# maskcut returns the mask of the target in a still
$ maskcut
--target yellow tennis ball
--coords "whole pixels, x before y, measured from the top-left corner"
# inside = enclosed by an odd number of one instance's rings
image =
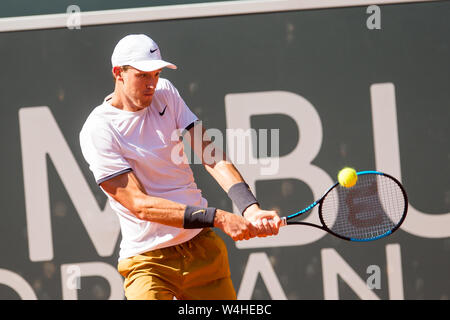
[[[340,185],[347,188],[353,187],[356,184],[357,180],[357,175],[356,170],[352,168],[346,167],[339,171],[338,176],[338,180]]]

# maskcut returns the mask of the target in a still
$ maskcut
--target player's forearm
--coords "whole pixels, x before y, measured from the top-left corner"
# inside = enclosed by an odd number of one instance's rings
[[[231,187],[240,182],[245,182],[243,178],[235,166],[231,162],[225,161],[221,161],[213,167],[205,166],[206,170],[211,174],[223,189],[224,191],[228,193]],[[247,218],[252,216],[252,214],[260,210],[259,204],[256,202],[247,206],[245,211],[242,212],[242,215]],[[246,190],[243,191],[252,193]],[[251,199],[246,200],[251,202]]]
[[[146,196],[136,200],[133,214],[141,220],[145,220],[179,228],[184,228],[186,223],[185,218],[185,214],[187,206],[167,199]],[[216,209],[214,220],[214,226],[223,229],[227,219],[227,215],[230,215],[231,213],[218,209]]]
[[[205,165],[206,169],[222,188],[227,193],[231,187],[235,184],[241,182],[245,182],[242,176],[234,165],[230,161],[226,160],[222,160],[218,162],[213,166]]]
[[[161,198],[147,196],[143,196],[138,199],[135,199],[135,201],[132,212],[135,216],[142,220],[154,222],[162,224],[179,228],[183,228],[184,216],[186,205],[182,204],[169,200]]]

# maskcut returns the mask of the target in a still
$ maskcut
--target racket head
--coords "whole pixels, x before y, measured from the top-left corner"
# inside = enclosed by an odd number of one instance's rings
[[[332,234],[340,238],[351,241],[371,241],[379,239],[389,235],[396,231],[401,225],[406,217],[408,206],[408,200],[406,192],[401,183],[396,179],[388,174],[376,171],[363,171],[357,173],[358,177],[357,183],[352,188],[346,188],[337,183],[331,187],[321,199],[319,203],[319,218],[322,224],[322,228]]]

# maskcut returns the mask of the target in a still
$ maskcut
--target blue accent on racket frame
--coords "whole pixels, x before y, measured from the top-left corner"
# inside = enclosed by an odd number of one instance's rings
[[[393,232],[390,230],[385,233],[381,235],[375,237],[362,239],[352,238],[349,239],[352,241],[363,242],[377,240],[386,236],[387,236]]]
[[[317,205],[317,204],[316,200],[315,202],[311,204],[311,205],[304,209],[288,216],[286,218],[288,219],[295,216],[302,214],[310,210]]]
[[[362,172],[357,172],[357,175],[372,174],[384,175],[384,173],[376,171],[360,171]]]

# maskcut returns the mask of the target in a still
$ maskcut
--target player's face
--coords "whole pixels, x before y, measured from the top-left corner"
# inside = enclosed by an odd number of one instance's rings
[[[142,109],[148,107],[151,103],[159,78],[160,72],[161,74],[161,69],[154,71],[149,72],[145,72],[138,70],[134,68],[129,68],[127,71],[122,73],[124,86],[123,85],[124,92],[128,99],[132,100],[131,101],[137,109]]]

